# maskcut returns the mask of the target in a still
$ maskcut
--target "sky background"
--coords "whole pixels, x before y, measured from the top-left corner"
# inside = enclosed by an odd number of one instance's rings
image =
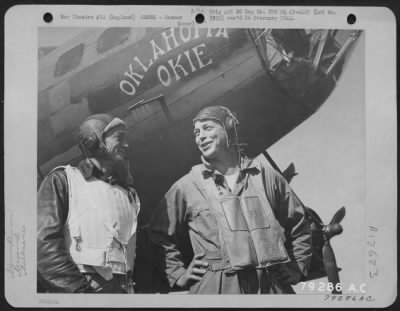
[[[365,73],[364,36],[362,35],[356,44],[334,91],[327,100],[316,113],[268,149],[271,156],[283,171],[292,161],[295,165],[298,175],[293,178],[291,185],[304,204],[314,209],[326,224],[330,221],[335,212],[342,206],[346,207],[346,215],[341,224],[344,230],[342,234],[331,239],[331,243],[335,252],[337,263],[343,269],[340,273],[341,282],[347,287],[352,283],[357,287],[364,282],[365,268],[364,228],[365,200],[366,196],[365,189],[366,178],[365,173],[366,134],[365,129]]]

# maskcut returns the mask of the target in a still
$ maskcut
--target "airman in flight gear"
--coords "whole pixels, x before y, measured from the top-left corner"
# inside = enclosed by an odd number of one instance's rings
[[[38,190],[37,245],[37,257],[38,291],[55,292],[124,293],[133,292],[131,275],[135,256],[137,217],[140,207],[139,199],[135,190],[131,187],[132,181],[128,158],[128,146],[124,121],[107,114],[97,114],[86,119],[79,128],[79,146],[85,157],[77,167],[69,166],[55,168],[45,179]]]
[[[167,193],[154,213],[150,222],[151,239],[155,246],[155,261],[169,282],[170,286],[188,290],[193,294],[221,294],[294,293],[291,285],[295,284],[306,275],[311,257],[311,229],[303,207],[294,194],[285,179],[271,167],[267,167],[258,161],[247,157],[241,151],[238,136],[238,120],[228,108],[221,106],[210,106],[201,110],[193,120],[195,141],[201,153],[202,164],[194,166],[189,173],[176,182]],[[184,265],[183,254],[184,243],[182,237],[188,233],[194,256],[189,264]]]

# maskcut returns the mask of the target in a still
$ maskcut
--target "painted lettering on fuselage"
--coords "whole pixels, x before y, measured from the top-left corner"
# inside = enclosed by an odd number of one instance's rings
[[[166,87],[170,86],[173,81],[178,81],[187,76],[195,72],[213,64],[213,59],[208,50],[207,42],[207,38],[228,38],[227,28],[211,28],[203,29],[195,28],[181,27],[179,28],[170,28],[162,32],[160,36],[149,40],[146,49],[150,57],[146,59],[142,56],[135,55],[132,62],[128,66],[127,70],[123,74],[123,78],[119,83],[120,90],[127,95],[134,96],[146,75],[149,70],[155,68],[155,72],[160,83]],[[172,50],[171,57],[167,57]],[[182,51],[175,51],[180,48]]]

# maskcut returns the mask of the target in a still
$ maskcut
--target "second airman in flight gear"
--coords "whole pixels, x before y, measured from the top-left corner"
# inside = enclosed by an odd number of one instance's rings
[[[193,120],[195,141],[201,153],[202,164],[194,166],[189,173],[176,182],[169,190],[153,215],[150,223],[151,239],[155,246],[155,259],[159,267],[163,271],[171,286],[189,290],[192,294],[225,294],[294,293],[291,285],[296,284],[307,272],[311,256],[311,235],[310,224],[306,218],[304,209],[293,193],[285,179],[273,169],[243,155],[241,151],[238,136],[238,121],[230,110],[222,106],[211,106],[200,111]],[[185,266],[182,255],[184,246],[182,238],[188,232],[194,256],[190,264]]]

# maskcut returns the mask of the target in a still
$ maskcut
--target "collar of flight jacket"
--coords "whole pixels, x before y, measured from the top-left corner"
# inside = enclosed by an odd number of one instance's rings
[[[257,160],[248,158],[247,156],[242,156],[241,159],[240,171],[240,175],[244,175],[246,172],[255,171],[261,171],[261,166],[259,162]],[[224,176],[220,172],[216,170],[208,160],[202,156],[201,157],[202,163],[201,167],[201,171],[203,175],[206,179],[208,177],[212,177],[215,179],[216,176],[220,175]]]
[[[78,168],[82,174],[86,181],[92,177],[99,179],[110,184],[111,185],[118,185],[128,190],[130,190],[129,189],[128,185],[116,179],[114,176],[106,177],[102,171],[89,160],[91,159],[85,159],[81,161],[80,161],[78,165]]]

